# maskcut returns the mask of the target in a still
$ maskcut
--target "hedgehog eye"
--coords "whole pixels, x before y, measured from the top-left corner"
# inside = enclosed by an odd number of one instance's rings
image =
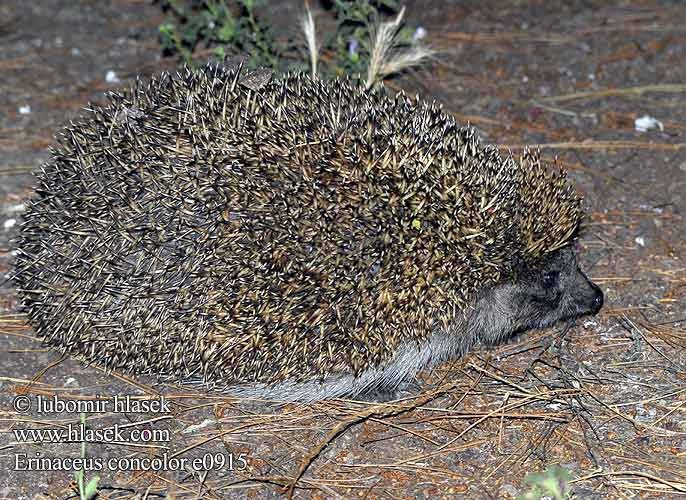
[[[542,280],[544,288],[551,288],[556,285],[559,276],[559,272],[555,271],[551,271],[553,272],[548,272],[543,275],[543,280]]]

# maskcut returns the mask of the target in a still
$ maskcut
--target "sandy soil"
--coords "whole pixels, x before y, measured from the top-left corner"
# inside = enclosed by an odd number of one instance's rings
[[[686,5],[678,1],[432,1],[407,3],[409,22],[426,27],[430,42],[443,52],[434,66],[388,83],[442,103],[447,111],[478,128],[484,141],[515,150],[532,143],[566,170],[585,197],[590,216],[581,242],[584,267],[606,293],[606,305],[599,316],[582,321],[563,338],[551,343],[559,330],[531,333],[494,351],[480,351],[422,377],[420,397],[386,407],[337,400],[310,406],[283,406],[231,401],[145,379],[109,374],[49,351],[34,340],[18,309],[16,293],[5,280],[0,287],[0,413],[2,420],[0,498],[68,498],[76,493],[70,460],[82,456],[77,434],[56,445],[14,432],[25,428],[66,430],[78,424],[80,413],[51,408],[38,412],[38,401],[97,402],[111,406],[87,416],[90,429],[124,426],[126,442],[110,439],[86,445],[88,465],[102,470],[86,471],[86,479],[99,475],[101,498],[267,498],[285,495],[300,472],[304,472],[290,492],[297,498],[511,498],[527,489],[523,477],[559,463],[571,473],[570,487],[577,498],[686,498],[686,267],[685,258],[686,210]],[[0,274],[10,271],[12,247],[34,172],[47,157],[53,134],[91,100],[101,101],[104,90],[125,87],[134,77],[176,67],[175,59],[161,59],[155,28],[165,19],[158,6],[142,1],[47,0],[39,2],[5,0],[0,9]],[[147,395],[169,406],[137,413],[133,407],[113,407],[115,397]],[[274,2],[269,11],[286,30],[295,28],[293,3]],[[634,120],[646,115],[658,119],[663,127],[638,132]],[[166,457],[160,468],[134,460]],[[49,467],[27,459],[54,458]],[[454,383],[446,392],[435,392],[446,380]],[[132,438],[130,430],[146,431]]]

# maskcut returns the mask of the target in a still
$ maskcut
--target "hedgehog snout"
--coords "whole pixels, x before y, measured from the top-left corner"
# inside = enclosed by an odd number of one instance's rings
[[[583,287],[577,299],[578,306],[581,310],[581,314],[589,314],[596,315],[602,307],[604,303],[604,295],[601,289],[587,277],[580,269],[579,272],[583,280]]]
[[[599,312],[602,307],[604,303],[604,296],[602,290],[594,283],[589,281],[592,289],[596,294],[592,300],[591,312],[594,316]]]

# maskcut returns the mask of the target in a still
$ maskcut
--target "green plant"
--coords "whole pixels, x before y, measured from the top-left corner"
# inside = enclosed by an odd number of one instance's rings
[[[239,0],[232,2],[233,9],[223,0],[193,0],[187,3],[180,0],[161,0],[162,8],[169,11],[177,18],[177,23],[169,22],[162,24],[159,28],[161,42],[164,50],[171,53],[178,52],[186,62],[191,63],[194,49],[202,42],[213,48],[216,56],[222,59],[226,54],[226,47],[232,47],[234,51],[249,54],[251,67],[266,66],[272,68],[278,68],[278,55],[276,45],[269,26],[260,22],[255,13],[255,8],[262,4],[262,0]]]
[[[162,7],[171,14],[173,19],[161,25],[159,29],[162,46],[167,53],[178,54],[188,63],[192,63],[194,55],[204,61],[209,51],[220,58],[233,54],[244,54],[249,56],[248,66],[253,67],[265,67],[280,71],[299,71],[309,69],[313,75],[331,77],[346,74],[362,79],[366,73],[369,87],[371,73],[376,78],[382,78],[391,72],[397,72],[415,64],[430,54],[429,50],[410,52],[410,58],[396,58],[396,64],[385,65],[373,56],[378,50],[379,31],[385,28],[388,33],[384,41],[395,55],[402,50],[417,47],[415,29],[401,26],[403,12],[397,0],[332,0],[323,5],[323,9],[334,19],[336,29],[323,35],[321,46],[317,46],[314,20],[307,0],[304,4],[305,15],[301,22],[305,37],[305,50],[301,39],[278,41],[272,29],[257,13],[257,8],[263,5],[265,1],[249,0],[160,0]],[[392,15],[398,16],[392,23],[382,23],[380,19]],[[196,50],[202,43],[208,48],[203,51]],[[319,61],[319,52],[327,55]]]
[[[333,8],[336,20],[336,32],[328,35],[326,45],[336,52],[334,73],[361,74],[366,73],[373,49],[371,45],[374,37],[374,26],[379,23],[381,13],[396,14],[401,10],[398,1],[394,0],[335,0]],[[405,46],[410,46],[414,29],[405,26],[398,34],[398,39]]]
[[[86,485],[85,482],[85,477],[84,470],[82,469],[75,472],[75,478],[78,486],[79,496],[80,500],[89,500],[93,498],[97,495],[99,478],[98,476],[93,477]],[[84,439],[81,443],[81,458],[85,461],[86,453],[86,442]],[[85,429],[86,417],[85,413],[81,413],[80,418],[80,422]]]
[[[530,491],[517,497],[517,500],[541,500],[544,496],[551,497],[555,500],[566,500],[570,498],[570,491],[567,483],[572,477],[570,473],[562,467],[558,466],[553,466],[540,473],[534,473],[527,475],[524,481],[533,487]]]

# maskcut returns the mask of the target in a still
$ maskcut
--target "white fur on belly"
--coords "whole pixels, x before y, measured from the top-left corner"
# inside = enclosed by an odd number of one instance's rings
[[[329,375],[323,381],[317,380],[301,382],[285,381],[273,384],[253,383],[223,387],[222,392],[237,397],[267,399],[265,400],[312,402],[317,400],[344,397],[353,397],[375,390],[392,391],[426,367],[464,352],[467,346],[460,346],[453,331],[452,335],[447,332],[435,333],[427,340],[421,343],[411,342],[401,345],[395,355],[386,363],[363,372],[357,377],[350,374]]]

